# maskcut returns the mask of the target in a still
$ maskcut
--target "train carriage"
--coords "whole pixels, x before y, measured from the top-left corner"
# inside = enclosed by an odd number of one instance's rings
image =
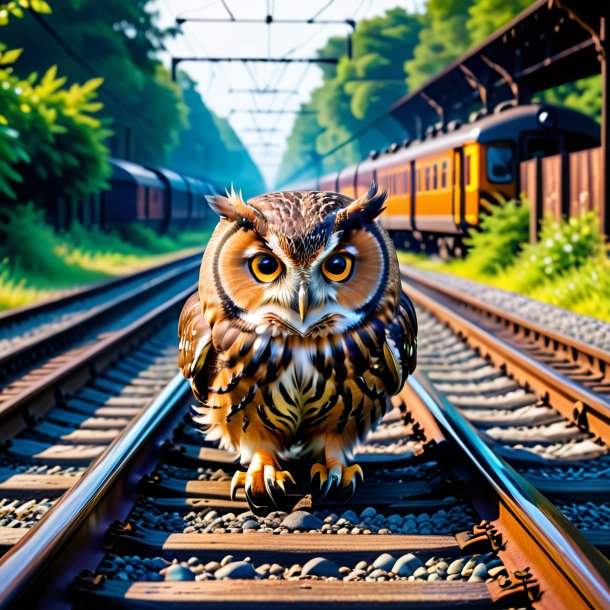
[[[180,229],[185,227],[189,221],[190,210],[189,205],[189,190],[185,178],[170,169],[162,167],[151,167],[150,169],[157,173],[166,186],[164,193],[164,222],[162,228],[164,231],[170,226]]]
[[[448,132],[439,131],[417,141],[407,140],[400,145],[393,145],[382,154],[374,153],[365,161],[319,179],[319,189],[340,192],[351,197],[363,195],[373,179],[389,193],[386,209],[381,217],[382,224],[400,241],[411,243],[415,240],[421,245],[457,244],[470,228],[478,226],[481,214],[497,201],[516,197],[520,193],[519,174],[519,161],[589,148],[599,144],[599,126],[591,118],[570,109],[537,104],[499,107],[497,112],[463,125],[453,122]]]
[[[140,222],[158,230],[164,225],[166,215],[165,206],[165,194],[166,186],[156,173],[138,164],[123,160],[112,158],[110,162],[113,172],[110,180],[112,188],[108,191],[103,192],[103,217],[105,226],[134,222]]]

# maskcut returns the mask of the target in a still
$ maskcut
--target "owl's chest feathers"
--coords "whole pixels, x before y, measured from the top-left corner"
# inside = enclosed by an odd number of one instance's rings
[[[291,442],[305,441],[313,431],[328,427],[336,430],[345,425],[345,420],[351,413],[353,408],[362,407],[362,393],[355,383],[353,372],[344,358],[348,356],[339,350],[333,351],[328,341],[319,340],[305,341],[294,340],[287,343],[282,347],[290,353],[285,366],[274,381],[261,388],[262,401],[255,406],[263,424]],[[345,375],[336,375],[337,367],[344,367]],[[365,410],[369,410],[371,401],[367,398]]]
[[[286,366],[280,373],[277,379],[267,387],[267,393],[272,402],[272,406],[284,413],[290,413],[294,415],[293,419],[298,426],[307,412],[316,408],[323,397],[320,393],[320,384],[326,385],[329,380],[324,379],[314,364],[316,352],[316,347],[310,343],[305,345],[301,344],[294,344],[286,347],[290,352],[290,358]]]

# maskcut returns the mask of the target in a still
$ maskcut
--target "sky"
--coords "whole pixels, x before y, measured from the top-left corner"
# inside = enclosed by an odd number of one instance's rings
[[[421,10],[422,0],[156,0],[152,5],[159,13],[159,25],[174,25],[176,17],[195,19],[229,19],[232,14],[237,21],[224,23],[197,21],[186,22],[181,26],[182,34],[166,42],[167,52],[162,59],[169,65],[172,57],[287,57],[298,58],[315,57],[315,52],[331,36],[344,36],[352,29],[343,22],[347,19],[359,20],[379,15],[396,6],[401,6],[410,12]],[[179,66],[195,80],[207,106],[220,116],[228,117],[233,128],[246,146],[263,174],[268,185],[272,184],[296,115],[291,111],[298,110],[300,103],[308,100],[311,92],[321,83],[321,70],[314,64],[182,62]],[[277,21],[284,19],[341,21],[335,24],[265,24],[264,19],[269,14]],[[253,93],[245,90],[281,90],[277,93]],[[256,19],[262,23],[239,23],[238,19]],[[283,113],[258,113],[251,110],[278,111]]]

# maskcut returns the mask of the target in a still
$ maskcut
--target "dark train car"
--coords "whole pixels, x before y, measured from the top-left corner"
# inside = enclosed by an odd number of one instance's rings
[[[163,228],[166,219],[165,200],[166,185],[156,173],[138,164],[123,160],[112,158],[110,162],[113,172],[109,181],[111,185],[110,190],[103,193],[103,226],[110,226],[132,222],[139,222],[157,230]]]
[[[164,183],[166,187],[165,194],[165,220],[163,230],[171,226],[180,229],[188,225],[190,218],[190,199],[189,188],[185,177],[167,168],[161,167],[150,167],[150,169],[156,173]]]
[[[189,226],[200,226],[207,219],[211,218],[209,207],[204,196],[214,194],[215,192],[212,186],[200,179],[189,176],[183,176],[189,188]]]

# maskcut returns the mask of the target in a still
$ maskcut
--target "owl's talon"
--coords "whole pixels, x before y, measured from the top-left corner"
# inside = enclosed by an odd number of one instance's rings
[[[264,471],[264,482],[267,493],[277,508],[278,504],[277,494],[281,494],[281,497],[285,497],[286,494],[284,482],[288,481],[294,484],[295,482],[293,477],[289,471],[278,471],[272,466],[265,466]]]
[[[349,491],[349,495],[344,501],[345,504],[350,501],[361,483],[363,482],[364,478],[363,472],[361,468],[357,463],[344,470],[343,477],[342,489]]]
[[[363,481],[364,477],[361,467],[357,464],[347,467],[338,462],[334,462],[328,465],[316,463],[312,466],[311,473],[312,485],[319,476],[319,484],[320,494],[318,499],[321,501],[333,490],[342,494],[349,493],[347,501],[352,498],[360,483]]]
[[[234,473],[231,483],[230,490],[230,496],[232,501],[235,501],[238,488],[246,488],[247,473],[239,470]]]
[[[328,479],[327,469],[325,465],[320,463],[316,463],[312,465],[310,473],[310,479],[313,485],[317,476],[319,478],[318,483],[319,491],[322,492],[325,485]]]

